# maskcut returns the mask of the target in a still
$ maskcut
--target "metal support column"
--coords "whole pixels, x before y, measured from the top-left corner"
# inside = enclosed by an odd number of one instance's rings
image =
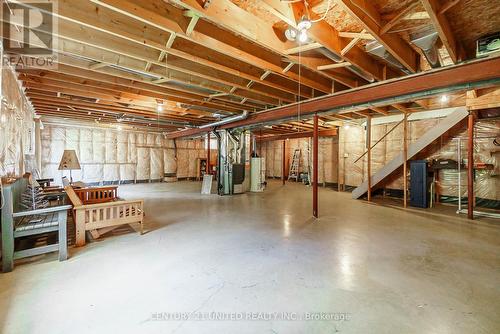
[[[210,165],[211,165],[211,154],[210,150],[211,150],[210,144],[211,144],[210,136],[210,132],[208,132],[207,135],[207,155],[206,172],[207,174],[211,174],[212,172]]]
[[[403,157],[404,161],[403,166],[403,173],[404,203],[404,208],[408,207],[407,206],[408,183],[407,161],[408,159],[408,140],[407,136],[408,120],[408,113],[406,112],[404,113],[403,128]]]
[[[286,140],[283,140],[282,145],[282,184],[285,185],[285,180],[286,174],[285,176],[286,163],[285,159],[286,155],[285,153],[286,149]]]
[[[318,169],[319,171],[318,164],[318,147],[319,143],[318,120],[318,116],[316,113],[314,116],[313,143],[313,216],[318,219]]]
[[[367,116],[366,129],[366,137],[367,157],[367,167],[368,181],[367,200],[371,202],[371,120],[372,120],[371,116]]]
[[[474,196],[474,188],[473,184],[474,180],[474,156],[473,151],[474,147],[473,143],[474,135],[474,115],[472,111],[471,111],[468,117],[468,143],[467,162],[468,192],[468,218],[473,220]]]

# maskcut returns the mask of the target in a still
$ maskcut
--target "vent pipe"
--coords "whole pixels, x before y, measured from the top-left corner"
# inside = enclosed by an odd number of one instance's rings
[[[388,52],[382,44],[377,41],[372,41],[365,46],[365,51],[385,61],[394,67],[398,68],[399,69],[407,74],[411,73],[395,58]]]
[[[437,68],[441,66],[439,59],[437,46],[436,45],[439,35],[435,30],[431,28],[417,34],[411,35],[411,43],[420,48],[423,52],[427,60],[432,68]]]
[[[200,129],[211,127],[214,127],[226,124],[232,122],[246,119],[247,118],[249,113],[248,111],[244,111],[242,114],[230,117],[225,118],[219,121],[207,124],[202,125],[197,128],[201,128]]]
[[[355,66],[351,65],[346,67],[345,68],[369,82],[372,83],[376,80],[374,77]],[[320,53],[321,53],[328,58],[338,63],[344,61],[344,59],[340,56],[336,54],[325,48],[321,48],[322,49],[319,49]]]

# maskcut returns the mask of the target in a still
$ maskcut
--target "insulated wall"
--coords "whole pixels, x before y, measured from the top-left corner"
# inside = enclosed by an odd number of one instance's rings
[[[500,201],[500,183],[498,177],[500,173],[500,158],[493,140],[500,135],[500,120],[480,120],[475,123],[474,156],[475,163],[485,163],[491,165],[493,169],[479,169],[475,171],[475,191],[476,197],[488,200]],[[340,182],[350,186],[357,186],[367,179],[367,156],[354,163],[357,158],[366,151],[366,132],[363,126],[350,126],[346,128],[339,128],[340,169]],[[371,141],[373,145],[389,131],[394,128],[391,132],[372,149],[372,175],[376,172],[403,150],[403,124],[393,123],[372,125],[372,136]],[[447,136],[443,136],[427,148],[423,154],[418,155],[418,159],[445,159],[458,160],[458,145],[461,145],[461,159],[467,159],[467,135],[465,126]],[[439,171],[436,176],[436,192],[443,197],[458,197],[458,170],[445,169]],[[417,140],[441,120],[437,118],[408,121],[408,136],[409,144]],[[402,175],[389,181],[384,187],[390,189],[403,190],[403,179]],[[462,169],[461,178],[461,196],[466,197],[467,180],[466,171]]]
[[[0,176],[11,175],[17,176],[22,175],[25,171],[33,169],[35,152],[34,141],[34,114],[19,83],[13,70],[5,66],[0,70],[1,82],[1,92],[2,98],[0,112]]]
[[[72,171],[73,179],[92,184],[115,182],[146,182],[163,180],[165,174],[176,174],[178,178],[196,178],[197,158],[206,158],[206,151],[203,140],[166,140],[162,134],[133,131],[121,131],[111,128],[103,128],[79,126],[67,126],[47,124],[41,134],[42,138],[42,174],[44,178],[54,178],[56,183],[60,183],[63,175],[69,176],[69,171],[59,171],[58,168],[60,160],[65,149],[72,149],[76,150],[82,169],[78,171]],[[215,161],[216,152],[212,152],[212,161]]]
[[[360,185],[367,177],[367,155],[355,162],[366,150],[366,132],[364,126],[351,125],[339,128],[338,145],[337,138],[320,138],[319,157],[319,182],[337,183],[337,165],[339,183],[354,187]],[[474,163],[486,163],[494,169],[479,169],[475,171],[475,195],[479,198],[489,200],[500,201],[500,183],[499,179],[500,169],[500,155],[498,151],[499,147],[493,143],[494,139],[500,135],[500,120],[477,120],[475,126],[474,153]],[[373,125],[371,143],[374,144],[392,129],[393,130],[372,149],[371,169],[373,174],[396,156],[403,148],[403,124],[393,123]],[[467,139],[466,128],[463,127],[447,136],[443,136],[429,147],[417,158],[426,159],[447,159],[458,160],[458,145],[461,144],[461,159],[467,159]],[[266,157],[267,177],[281,177],[282,155],[282,141],[261,142],[261,156]],[[448,197],[458,197],[458,171],[448,169],[438,171],[436,178],[436,191],[444,199]],[[307,172],[311,160],[310,155],[311,150],[310,138],[287,140],[287,155],[291,164],[294,149],[301,148],[300,172]],[[408,136],[409,144],[419,139],[426,132],[439,122],[439,117],[429,119],[421,119],[408,122]],[[386,189],[403,190],[403,177],[397,175],[385,185]],[[461,197],[466,197],[467,180],[466,171],[462,169],[461,178]]]
[[[338,139],[335,137],[328,137],[326,138],[319,138],[319,164],[318,179],[320,183],[337,183],[338,175]],[[277,177],[281,178],[282,174],[282,149],[283,141],[269,141],[260,143],[259,149],[261,156],[265,158],[266,164],[266,177]],[[303,172],[307,173],[311,164],[312,158],[312,138],[302,138],[286,140],[286,148],[285,156],[287,169],[292,164],[293,156],[296,149],[300,150],[299,172]],[[288,170],[286,170],[284,175],[288,175]]]

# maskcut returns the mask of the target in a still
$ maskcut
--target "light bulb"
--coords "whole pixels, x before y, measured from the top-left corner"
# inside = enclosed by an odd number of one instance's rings
[[[308,39],[307,30],[304,29],[300,31],[298,37],[299,42],[303,43],[307,42]]]
[[[447,95],[442,95],[440,99],[442,103],[444,103],[448,102],[449,99]]]
[[[347,123],[345,126],[344,124],[344,129],[348,130],[350,127]]]
[[[157,107],[157,111],[159,112],[163,111],[163,104],[158,104]]]

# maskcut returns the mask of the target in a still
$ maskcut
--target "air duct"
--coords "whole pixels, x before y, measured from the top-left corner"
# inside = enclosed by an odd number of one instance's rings
[[[246,119],[248,116],[248,111],[244,111],[241,115],[234,116],[225,118],[219,121],[207,124],[202,125],[197,128],[201,128],[200,129],[211,127],[214,127],[226,124],[232,122]]]
[[[411,36],[411,43],[420,48],[423,52],[431,67],[435,68],[442,67],[439,61],[438,50],[436,44],[437,40],[439,36],[437,32],[432,28]]]
[[[345,68],[350,71],[371,83],[375,81],[374,77],[355,66],[351,65],[346,67]],[[340,56],[336,54],[325,48],[320,48],[319,51],[321,53],[328,58],[338,63],[344,61],[344,59]]]
[[[382,44],[377,41],[372,41],[365,46],[365,51],[385,61],[394,67],[398,68],[399,69],[407,74],[411,73],[395,58],[390,54]]]

